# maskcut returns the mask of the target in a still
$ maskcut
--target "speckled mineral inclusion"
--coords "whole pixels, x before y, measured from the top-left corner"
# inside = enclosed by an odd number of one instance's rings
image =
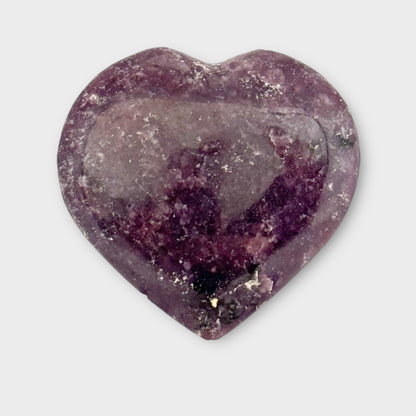
[[[344,102],[335,90],[316,72],[289,57],[269,51],[255,51],[216,65],[208,65],[172,50],[159,48],[144,51],[111,66],[90,83],[74,104],[63,129],[58,156],[59,175],[64,199],[74,219],[90,241],[123,276],[161,308],[192,331],[208,339],[219,338],[247,317],[275,293],[316,254],[334,232],[348,208],[357,180],[359,158],[357,137],[353,122]]]

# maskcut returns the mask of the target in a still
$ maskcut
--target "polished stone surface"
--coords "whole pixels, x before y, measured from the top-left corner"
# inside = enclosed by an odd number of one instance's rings
[[[255,51],[216,65],[209,65],[172,50],[159,48],[144,51],[115,64],[98,75],[81,94],[72,108],[63,130],[58,155],[59,175],[64,199],[73,218],[90,241],[120,273],[157,305],[192,331],[208,339],[219,338],[247,317],[272,296],[312,258],[334,232],[348,208],[357,180],[359,157],[357,137],[353,121],[342,98],[318,73],[291,58],[271,51]]]

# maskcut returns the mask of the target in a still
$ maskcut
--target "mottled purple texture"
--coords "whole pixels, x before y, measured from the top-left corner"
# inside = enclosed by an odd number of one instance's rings
[[[65,201],[75,221],[95,247],[136,287],[164,310],[188,328],[207,339],[219,338],[243,320],[274,294],[315,255],[332,234],[345,214],[355,188],[359,161],[358,144],[354,124],[344,102],[333,88],[316,72],[289,57],[269,51],[255,51],[216,65],[208,65],[172,50],[160,48],[142,52],[111,66],[94,79],[79,97],[70,112],[63,131],[58,156],[59,175]]]

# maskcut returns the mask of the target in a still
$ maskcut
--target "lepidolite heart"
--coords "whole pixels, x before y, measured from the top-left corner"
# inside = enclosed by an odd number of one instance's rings
[[[160,48],[144,51],[115,64],[104,71],[88,85],[72,107],[63,130],[58,155],[59,176],[64,199],[73,218],[90,241],[119,272],[152,301],[192,331],[208,339],[219,338],[246,318],[275,293],[316,254],[329,238],[343,218],[352,197],[358,175],[359,155],[355,126],[344,102],[335,90],[316,72],[291,58],[269,51],[255,51],[216,65],[208,65],[172,50]]]

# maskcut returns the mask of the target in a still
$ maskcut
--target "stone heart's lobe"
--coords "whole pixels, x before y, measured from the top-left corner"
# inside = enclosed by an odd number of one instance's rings
[[[350,204],[358,176],[359,154],[356,130],[346,105],[337,92],[316,72],[292,58],[270,51],[255,51],[216,65],[209,65],[172,50],[158,48],[142,52],[114,64],[96,77],[79,96],[69,114],[63,130],[58,153],[59,178],[65,202],[76,223],[95,247],[123,276],[161,308],[188,328],[206,339],[219,338],[247,317],[272,296],[317,253],[336,229]]]

